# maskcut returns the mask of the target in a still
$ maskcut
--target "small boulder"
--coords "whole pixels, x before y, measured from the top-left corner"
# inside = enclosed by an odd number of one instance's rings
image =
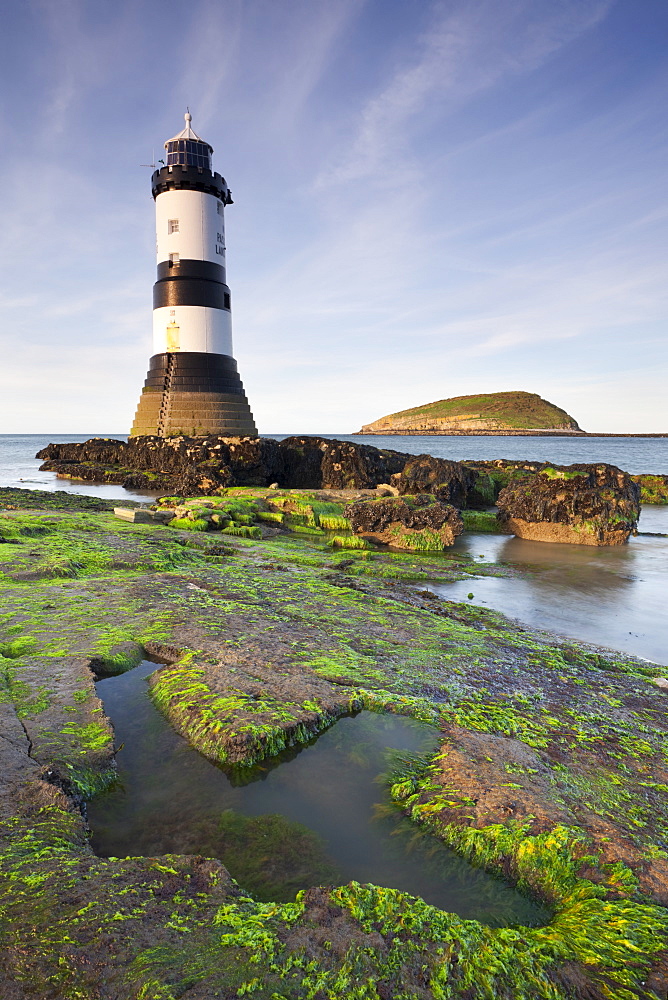
[[[579,464],[563,467],[545,466],[536,474],[505,486],[498,496],[499,520],[505,530],[521,538],[540,541],[603,546],[624,544],[636,530],[640,511],[639,501],[640,489],[628,474],[613,466],[604,464],[592,465]]]
[[[392,482],[400,495],[415,495],[425,493],[431,494],[446,503],[461,508],[466,506],[468,493],[473,489],[475,482],[475,474],[461,463],[424,454],[409,458],[401,472],[392,476]]]
[[[134,523],[145,524],[150,523],[154,523],[155,517],[154,512],[146,509],[138,509],[114,507],[114,515],[118,518]]]
[[[174,516],[173,511],[169,509],[158,509],[153,511],[153,519],[155,523],[163,524],[167,524]]]
[[[463,529],[463,522],[458,510],[432,495],[424,494],[415,496],[389,497],[357,501],[344,508],[354,534],[400,548],[416,551],[441,551],[452,544]]]

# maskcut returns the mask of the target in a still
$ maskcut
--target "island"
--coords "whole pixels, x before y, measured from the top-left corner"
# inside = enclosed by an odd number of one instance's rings
[[[553,434],[585,435],[577,423],[566,411],[533,393],[523,391],[502,392],[452,397],[389,414],[363,426],[358,433],[363,434]]]

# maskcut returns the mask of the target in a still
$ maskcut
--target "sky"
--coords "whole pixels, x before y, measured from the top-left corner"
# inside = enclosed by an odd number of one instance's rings
[[[163,142],[182,129],[187,105],[196,131],[214,147],[214,165],[232,189],[234,204],[226,210],[228,284],[232,290],[235,356],[260,433],[351,433],[382,415],[450,396],[519,389],[537,393],[568,411],[588,432],[668,432],[666,320],[666,166],[668,101],[668,6],[664,0],[188,0],[21,0],[0,7],[0,186],[2,205],[0,288],[0,433],[128,433],[150,358],[155,236],[149,165],[164,154]]]

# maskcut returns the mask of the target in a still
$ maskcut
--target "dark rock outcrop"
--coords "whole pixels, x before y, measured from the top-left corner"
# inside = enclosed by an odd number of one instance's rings
[[[362,500],[349,505],[344,509],[354,534],[398,547],[419,551],[438,551],[453,544],[455,537],[463,531],[463,523],[459,510],[431,495],[424,494],[416,496],[384,497],[380,499]]]
[[[494,505],[501,490],[510,484],[535,474],[548,463],[523,460],[518,461],[498,459],[487,461],[467,461],[462,463],[473,476],[473,485],[468,494],[467,503],[468,508],[482,508]]]
[[[592,545],[616,545],[625,543],[631,533],[636,531],[640,510],[639,502],[640,488],[629,475],[614,466],[603,464],[593,465],[577,464],[565,467],[544,466],[538,473],[521,479],[503,488],[498,497],[499,519],[507,531],[525,539]]]
[[[42,471],[53,471],[60,475],[100,482],[119,483],[129,488],[172,492],[181,495],[205,495],[228,486],[267,486],[275,482],[286,488],[339,489],[372,488],[403,469],[410,455],[353,443],[314,437],[291,437],[281,441],[268,438],[179,438],[137,437],[126,442],[110,439],[94,439],[78,444],[50,444],[36,455],[43,460]]]
[[[460,508],[466,507],[469,493],[474,489],[476,477],[474,472],[461,463],[434,457],[426,454],[410,457],[399,474],[392,476],[392,484],[397,487],[400,495],[413,495],[428,492],[444,502]]]
[[[394,474],[401,471],[409,458],[407,454],[360,444],[320,438],[294,436],[279,442],[285,463],[285,485],[295,488],[362,489],[375,487],[378,483],[386,481]]]
[[[226,439],[231,485],[264,487],[275,481],[281,482],[285,474],[285,461],[279,442],[270,438],[246,438]]]

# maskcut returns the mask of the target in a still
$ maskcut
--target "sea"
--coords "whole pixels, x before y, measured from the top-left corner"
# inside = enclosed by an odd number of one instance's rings
[[[507,536],[466,533],[455,542],[455,550],[469,555],[474,562],[492,562],[503,568],[506,577],[475,576],[459,582],[430,587],[443,598],[491,607],[514,619],[561,636],[629,653],[659,664],[668,665],[668,506],[644,505],[639,524],[639,533],[624,546],[607,548],[531,542]],[[668,439],[645,437],[493,437],[315,434],[311,435],[353,442],[415,454],[428,454],[453,460],[500,459],[547,461],[560,465],[606,462],[631,473],[668,474]],[[81,435],[0,435],[0,486],[70,492],[109,498],[151,501],[155,493],[125,490],[122,486],[71,482],[38,471],[41,462],[33,456],[49,443],[85,441],[94,436],[126,440],[126,435],[100,432]],[[264,434],[281,441],[288,434]]]

